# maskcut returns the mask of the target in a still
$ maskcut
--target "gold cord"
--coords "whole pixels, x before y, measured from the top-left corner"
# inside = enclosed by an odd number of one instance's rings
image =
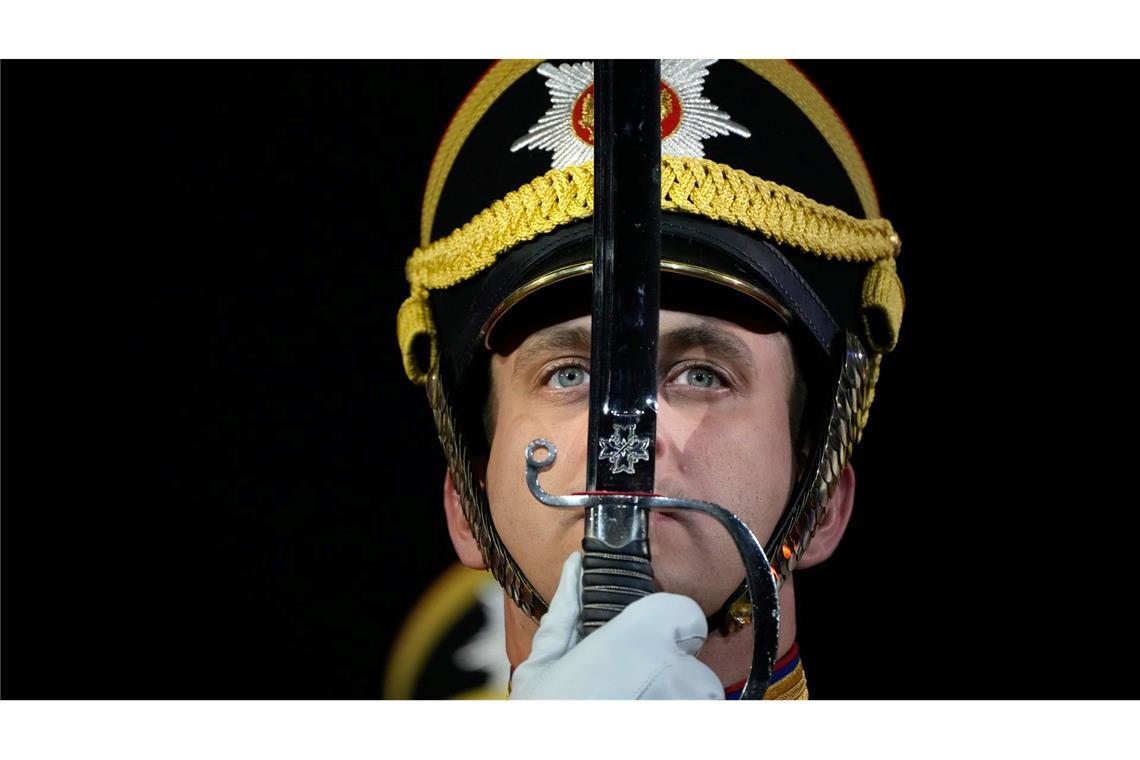
[[[857,219],[836,208],[815,201],[790,188],[705,159],[666,156],[662,162],[662,209],[701,216],[759,232],[774,240],[826,258],[849,262],[887,262],[897,254],[900,240],[886,219]],[[429,291],[453,286],[492,266],[501,252],[574,221],[590,217],[593,212],[593,163],[562,169],[554,169],[511,192],[446,237],[414,251],[405,268],[413,292],[401,307],[396,324],[407,377],[422,385],[427,369],[420,367],[413,353],[418,337],[428,337],[433,355],[437,350],[427,297]],[[901,316],[901,289],[892,264],[874,269],[864,289],[864,307],[878,310],[895,336]]]
[[[864,159],[845,124],[819,90],[792,64],[785,60],[755,60],[741,59],[740,63],[765,79],[796,104],[822,135],[840,161],[855,189],[867,218],[879,218],[880,211],[876,192]]]
[[[427,245],[431,239],[431,229],[444,185],[460,149],[475,126],[491,106],[512,84],[538,64],[540,60],[502,60],[495,63],[479,81],[461,104],[444,134],[432,163],[425,191],[421,214],[421,228],[420,245]]]

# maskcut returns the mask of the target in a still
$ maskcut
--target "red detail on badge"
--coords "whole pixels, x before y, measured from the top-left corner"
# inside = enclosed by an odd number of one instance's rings
[[[669,137],[679,126],[682,114],[682,108],[680,98],[671,87],[662,80],[661,85],[661,136],[663,140]]]
[[[594,85],[590,84],[577,98],[571,110],[571,124],[575,135],[584,143],[590,145],[594,145]],[[661,136],[663,140],[675,132],[681,123],[682,107],[679,95],[662,80],[660,89],[661,125]]]
[[[575,135],[583,142],[589,145],[594,145],[594,84],[590,84],[577,98],[571,111],[571,122]]]

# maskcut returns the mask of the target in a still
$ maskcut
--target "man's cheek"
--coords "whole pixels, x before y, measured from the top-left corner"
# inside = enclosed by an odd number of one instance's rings
[[[542,505],[531,493],[526,483],[525,450],[532,441],[541,438],[553,441],[558,448],[554,467],[538,476],[542,487],[549,492],[557,494],[581,490],[581,484],[568,487],[574,480],[576,469],[584,466],[584,457],[580,450],[585,440],[579,442],[574,436],[564,435],[541,416],[531,413],[516,413],[509,416],[500,416],[490,460],[487,487],[492,516],[499,531],[504,537],[515,535],[520,541],[548,537],[553,531],[551,524],[557,510]],[[545,455],[540,451],[535,454],[540,458]]]
[[[525,465],[525,450],[530,441],[543,436],[537,435],[533,432],[541,428],[541,423],[531,414],[508,413],[506,409],[500,409],[495,431],[495,436],[490,458],[491,468],[496,478],[501,479],[511,473],[521,473]]]
[[[775,522],[789,494],[791,463],[790,445],[782,431],[771,429],[765,430],[755,425],[700,426],[689,438],[682,454],[681,468],[687,491],[695,498],[713,501],[741,516],[759,536]]]
[[[505,444],[497,453],[504,459],[501,466],[502,471],[516,476],[520,485],[525,488],[525,450],[533,440],[542,439],[550,441],[556,448],[556,460],[552,467],[540,474],[540,482],[545,490],[558,495],[583,489],[585,484],[587,423],[585,417],[561,415],[554,411],[547,414],[521,414],[510,420],[507,425],[508,430],[503,439]],[[540,451],[535,454],[541,458],[544,454]]]

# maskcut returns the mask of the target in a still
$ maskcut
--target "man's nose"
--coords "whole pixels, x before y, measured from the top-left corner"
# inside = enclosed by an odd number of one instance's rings
[[[675,435],[676,431],[675,427],[677,422],[676,413],[669,404],[664,402],[659,395],[657,407],[656,432],[655,437],[655,457],[657,462],[668,461],[676,456],[674,448],[676,444]]]

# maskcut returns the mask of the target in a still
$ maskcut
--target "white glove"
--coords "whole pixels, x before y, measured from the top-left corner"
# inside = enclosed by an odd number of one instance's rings
[[[688,597],[669,593],[655,593],[638,600],[581,641],[577,630],[581,606],[581,553],[573,553],[564,564],[559,586],[534,638],[529,658],[516,669],[512,679],[511,699],[724,699],[724,689],[715,672],[695,658],[707,635],[707,620],[697,603]]]

